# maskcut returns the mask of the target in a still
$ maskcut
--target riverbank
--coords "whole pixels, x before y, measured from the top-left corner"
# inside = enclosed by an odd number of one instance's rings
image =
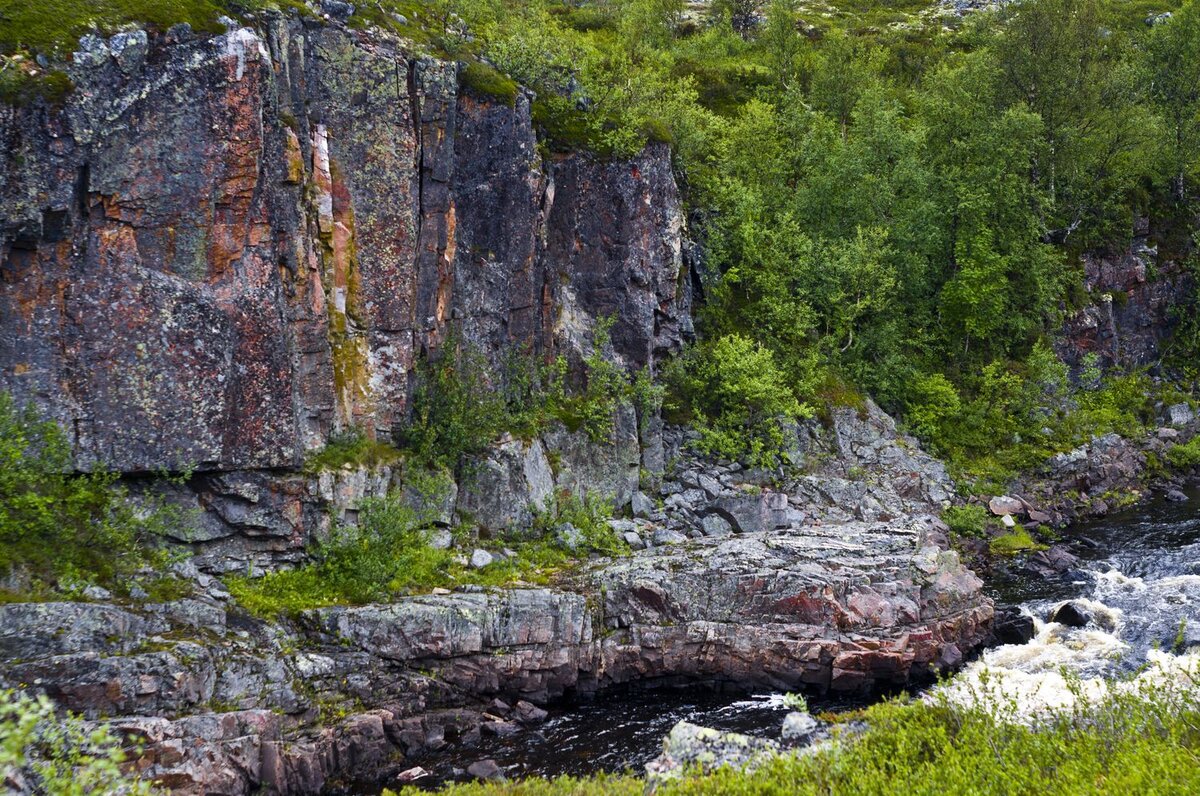
[[[1200,514],[1191,503],[1160,499],[1072,528],[1073,536],[1091,540],[1075,570],[1061,578],[1027,574],[1022,582],[986,584],[1000,604],[1018,605],[1034,636],[1028,642],[995,646],[915,702],[909,697],[860,710],[810,701],[809,709],[823,729],[811,737],[842,738],[844,742],[806,747],[801,762],[779,754],[786,708],[780,698],[691,697],[691,702],[662,695],[659,708],[674,721],[714,726],[724,740],[688,750],[674,737],[665,743],[668,753],[695,761],[746,763],[729,751],[768,744],[754,771],[712,775],[659,789],[667,793],[917,793],[934,782],[941,793],[1114,793],[1123,786],[1135,792],[1188,793],[1197,775],[1195,735],[1187,726],[1194,718],[1200,660],[1189,650],[1200,641],[1200,579],[1195,563],[1200,557]],[[550,783],[540,780],[450,788],[450,794],[640,793],[642,764],[664,747],[651,741],[620,737],[622,716],[638,711],[617,705],[592,710],[567,747],[574,756],[587,749],[608,774],[622,769],[610,764],[618,751],[640,743],[641,756],[625,754],[637,779],[595,779]],[[541,762],[498,756],[502,774],[517,777],[554,757],[550,751]],[[894,763],[884,772],[871,755],[887,748]],[[736,742],[732,731],[763,739]],[[855,768],[875,777],[853,779]],[[544,774],[582,770],[542,768]],[[1053,786],[1038,779],[1053,774]],[[1098,760],[1106,748],[1113,759]],[[611,734],[593,729],[612,726]]]

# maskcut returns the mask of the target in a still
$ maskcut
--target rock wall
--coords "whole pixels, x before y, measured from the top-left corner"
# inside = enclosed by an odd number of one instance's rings
[[[405,419],[417,357],[443,344],[452,332],[497,363],[516,351],[536,356],[576,351],[599,316],[614,315],[614,355],[631,368],[652,364],[690,334],[688,281],[682,277],[682,212],[666,146],[651,147],[631,161],[602,162],[582,153],[546,161],[539,150],[525,93],[511,106],[460,92],[456,64],[414,57],[401,41],[341,27],[268,16],[261,26],[201,39],[178,27],[165,34],[84,39],[70,69],[76,89],[63,108],[0,108],[0,140],[6,151],[0,181],[0,387],[35,402],[68,429],[79,465],[132,473],[165,470],[233,471],[293,467],[337,431],[353,426],[388,435]]]
[[[1135,226],[1133,239],[1127,248],[1118,251],[1085,253],[1082,258],[1085,288],[1095,301],[1068,317],[1055,341],[1055,349],[1061,359],[1073,368],[1081,365],[1085,356],[1095,354],[1103,366],[1124,368],[1157,367],[1166,341],[1180,320],[1179,314],[1196,290],[1195,278],[1181,263],[1191,247],[1190,240],[1183,245],[1183,254],[1173,253],[1168,248],[1180,248],[1178,241],[1166,242],[1167,231],[1152,229],[1149,219],[1140,219]]]

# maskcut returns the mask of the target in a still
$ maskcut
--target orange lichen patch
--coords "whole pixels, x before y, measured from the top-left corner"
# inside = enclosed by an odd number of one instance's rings
[[[285,183],[290,184],[302,184],[305,174],[303,155],[297,134],[291,128],[285,128],[285,153],[287,168]]]
[[[438,326],[441,327],[447,320],[453,293],[454,277],[454,262],[456,254],[456,208],[452,201],[445,216],[447,237],[446,245],[439,263],[438,290],[435,308],[435,315]]]

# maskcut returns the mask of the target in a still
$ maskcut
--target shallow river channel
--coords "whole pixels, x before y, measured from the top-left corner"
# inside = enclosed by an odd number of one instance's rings
[[[1200,492],[1193,492],[1185,504],[1159,500],[1069,529],[1063,535],[1081,564],[1063,577],[1049,579],[1031,575],[996,577],[987,586],[998,605],[1018,605],[1035,619],[1036,638],[1025,644],[994,647],[972,661],[958,679],[969,685],[986,669],[994,688],[996,683],[1031,711],[1064,704],[1073,697],[1063,675],[1100,688],[1103,677],[1133,672],[1149,664],[1170,666],[1184,659],[1177,653],[1200,642]],[[538,729],[505,739],[486,738],[471,748],[454,748],[415,762],[432,773],[419,784],[429,787],[465,777],[465,767],[478,759],[493,758],[510,778],[640,770],[659,753],[663,738],[679,720],[731,731],[777,738],[786,712],[782,694],[693,689],[643,688],[604,693],[590,701],[554,707],[549,720]],[[836,711],[860,707],[881,695],[859,699],[807,695],[812,712]],[[1070,599],[1090,616],[1085,627],[1070,627],[1047,620],[1057,606]]]

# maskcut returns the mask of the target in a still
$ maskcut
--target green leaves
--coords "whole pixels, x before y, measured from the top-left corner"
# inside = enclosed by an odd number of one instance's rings
[[[45,696],[32,697],[9,690],[0,692],[0,776],[9,781],[9,776],[18,773],[35,792],[65,796],[83,796],[100,793],[118,793],[130,796],[147,796],[158,791],[148,783],[122,773],[120,765],[125,760],[121,739],[107,727],[90,727],[80,718],[72,715],[58,716],[51,701]]]
[[[124,587],[123,576],[162,562],[165,556],[153,548],[154,540],[169,530],[179,535],[189,519],[183,511],[148,496],[132,497],[115,475],[100,471],[89,473],[73,473],[70,446],[56,422],[42,419],[31,405],[20,410],[9,393],[0,392],[0,574],[18,573],[35,589],[74,588],[94,582]]]
[[[789,444],[785,432],[789,421],[812,415],[812,409],[796,400],[794,387],[777,365],[770,350],[741,335],[731,334],[689,350],[672,364],[665,377],[670,385],[669,409],[691,421],[700,434],[699,448],[705,452],[736,460],[743,458],[756,465],[773,466],[781,462]]]

